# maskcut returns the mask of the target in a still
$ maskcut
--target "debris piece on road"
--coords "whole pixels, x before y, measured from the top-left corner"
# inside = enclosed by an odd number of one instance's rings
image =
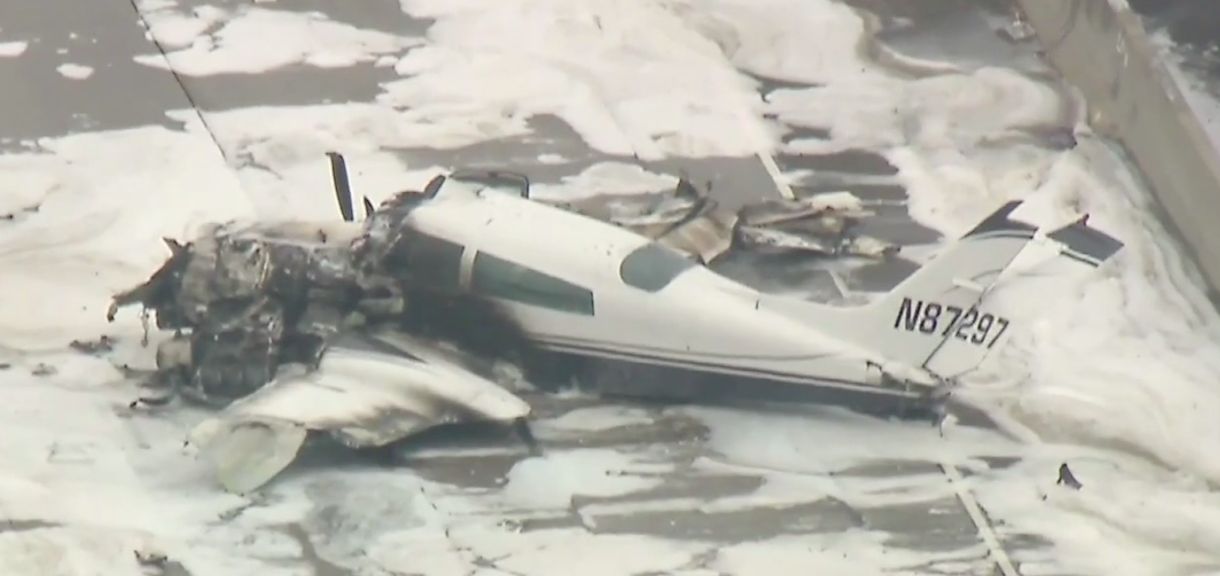
[[[78,340],[73,340],[69,346],[73,349],[86,354],[99,354],[113,350],[114,341],[107,335],[102,335],[99,339],[90,341]]]
[[[50,376],[57,373],[57,369],[53,366],[43,363],[39,363],[32,369],[31,374],[35,376]]]
[[[1082,488],[1082,484],[1077,480],[1065,461],[1060,466],[1058,472],[1058,477],[1056,484],[1060,484],[1065,485],[1073,489],[1078,490]]]
[[[134,552],[137,562],[144,566],[149,566],[162,567],[167,562],[168,558],[165,554],[154,552],[147,552],[139,550],[135,550]]]

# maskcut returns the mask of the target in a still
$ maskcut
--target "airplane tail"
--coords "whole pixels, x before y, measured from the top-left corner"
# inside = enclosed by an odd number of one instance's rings
[[[1047,238],[1059,244],[1059,256],[1040,268],[1056,277],[1064,277],[1082,270],[1091,270],[1100,266],[1124,246],[1120,241],[1100,231],[1087,226],[1086,216],[1047,234]],[[946,338],[923,364],[924,368],[943,378],[954,378],[972,370],[985,359],[986,355],[995,349],[1000,333],[984,347],[979,347],[974,339],[967,339],[954,334],[954,338]],[[981,329],[986,317],[990,317],[1006,326],[1011,322],[998,312],[996,304],[1002,290],[997,287],[988,291],[977,305],[978,318],[975,322],[975,329]]]
[[[889,292],[869,304],[853,307],[841,307],[793,301],[780,304],[793,316],[879,354],[885,360],[906,368],[922,368],[942,378],[950,378],[977,366],[1011,329],[1012,321],[991,307],[985,298],[999,277],[1035,236],[1037,227],[1009,218],[1022,202],[1013,200],[999,208]],[[1101,232],[1088,228],[1081,219],[1047,236],[1065,245],[1061,253],[1075,261],[1095,267],[1119,250],[1122,244]]]

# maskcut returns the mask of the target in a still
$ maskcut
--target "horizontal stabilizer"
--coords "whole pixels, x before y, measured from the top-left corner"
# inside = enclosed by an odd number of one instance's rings
[[[1046,235],[1050,239],[1063,244],[1062,252],[1065,256],[1096,267],[1107,260],[1123,248],[1123,243],[1116,239],[1098,230],[1087,226],[1087,216]]]
[[[853,307],[836,307],[803,302],[781,302],[775,299],[764,300],[771,306],[775,306],[830,334],[876,352],[879,360],[897,370],[901,368],[922,368],[947,339],[960,341],[972,349],[971,357],[982,357],[1009,328],[1009,319],[980,311],[979,304],[1010,264],[1035,237],[1036,227],[1010,217],[1021,201],[1011,201],[999,207],[956,241],[952,242],[892,290],[871,303]]]
[[[1027,298],[1030,293],[1038,294],[1041,302],[1048,300],[1056,293],[1067,293],[1083,272],[1094,270],[1122,249],[1123,245],[1120,241],[1096,229],[1087,227],[1087,215],[1049,233],[1045,237],[1058,245],[1050,257],[1041,259],[1039,264],[1015,274],[1014,277],[1024,277],[1025,281],[1016,284],[1006,280],[994,287],[976,307],[975,326],[985,322],[993,326],[1006,326],[1021,320],[1001,311],[1008,310],[1015,314],[1023,307],[1019,304],[1010,307],[1004,303],[1010,298]],[[991,353],[1003,344],[1003,338],[1012,335],[1012,330],[1003,330],[985,347],[975,346],[971,339],[947,338],[927,361],[924,367],[944,377],[958,377],[974,369]]]

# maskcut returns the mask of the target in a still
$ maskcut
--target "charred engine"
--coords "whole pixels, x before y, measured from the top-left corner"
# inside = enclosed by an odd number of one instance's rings
[[[327,335],[337,330],[351,302],[358,299],[361,289],[354,272],[353,256],[344,244],[319,237],[311,242],[259,227],[238,228],[230,225],[206,227],[198,237],[184,246],[170,240],[171,258],[146,282],[115,297],[110,316],[111,320],[117,307],[139,303],[156,318],[156,327],[176,332],[172,338],[158,345],[154,387],[166,392],[181,390],[209,403],[225,403],[249,393],[271,380],[278,366],[286,362],[315,362]]]
[[[140,304],[145,322],[154,315],[157,328],[175,333],[157,346],[156,369],[140,402],[162,405],[178,395],[219,407],[251,393],[273,380],[279,368],[288,363],[315,369],[331,338],[341,330],[389,325],[431,338],[452,341],[490,361],[518,357],[526,351],[523,334],[510,317],[492,303],[439,281],[430,268],[426,250],[419,250],[421,239],[404,224],[410,212],[435,186],[421,192],[405,191],[384,202],[362,222],[305,223],[289,222],[239,226],[231,224],[209,226],[187,244],[165,239],[172,255],[146,282],[115,296],[107,316],[112,321],[119,307]]]

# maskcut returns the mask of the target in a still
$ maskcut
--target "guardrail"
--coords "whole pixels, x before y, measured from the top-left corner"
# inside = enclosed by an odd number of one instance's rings
[[[1033,28],[1049,61],[1072,84],[1081,90],[1089,105],[1090,121],[1096,131],[1117,140],[1131,155],[1169,219],[1186,244],[1215,294],[1220,288],[1220,156],[1150,42],[1138,15],[1122,0],[1017,0],[1029,25]]]

